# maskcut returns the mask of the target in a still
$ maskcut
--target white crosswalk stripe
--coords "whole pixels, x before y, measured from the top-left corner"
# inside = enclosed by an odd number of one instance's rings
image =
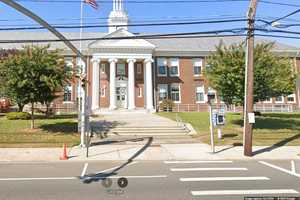
[[[197,178],[180,178],[180,181],[185,182],[189,182],[206,181],[246,181],[267,180],[271,180],[267,177],[201,177]]]
[[[173,165],[168,169],[172,172],[181,172],[180,175],[187,175],[187,177],[180,177],[179,181],[186,183],[197,184],[201,186],[201,182],[207,182],[222,183],[222,181],[231,182],[254,181],[270,181],[271,179],[265,176],[243,176],[243,172],[249,171],[247,167],[239,166],[235,167],[233,161],[223,160],[209,161],[211,160],[195,160],[193,161],[165,161],[164,163],[168,165]],[[270,194],[268,195],[277,194],[298,194],[299,192],[293,189],[281,189],[263,188],[259,188],[255,190],[252,188],[247,188],[243,189],[239,188],[228,188],[228,190],[194,190],[190,192],[194,196],[207,196],[230,195],[259,195]],[[207,173],[213,173],[216,172],[219,176],[212,176]],[[232,176],[235,172],[238,173],[238,176]],[[176,167],[183,165],[185,167]],[[224,174],[221,172],[224,172],[225,176],[221,176]],[[230,176],[226,176],[229,172]],[[199,176],[195,177],[195,175],[196,174]],[[194,177],[188,177],[193,175]],[[235,185],[240,185],[238,184],[232,184]],[[222,174],[220,177],[220,172]]]
[[[214,195],[212,196],[219,195],[252,195],[256,194],[260,195],[265,194],[296,194],[300,193],[295,190],[291,189],[269,189],[267,190],[218,190],[200,191],[191,191],[191,194],[195,196],[209,196]]]

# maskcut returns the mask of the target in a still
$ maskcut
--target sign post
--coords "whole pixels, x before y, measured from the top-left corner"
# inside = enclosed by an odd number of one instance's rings
[[[215,153],[214,138],[214,133],[213,135],[214,129],[213,125],[214,127],[213,117],[212,106],[210,100],[208,101],[209,107],[210,123],[210,128],[211,144],[211,149],[212,153]]]

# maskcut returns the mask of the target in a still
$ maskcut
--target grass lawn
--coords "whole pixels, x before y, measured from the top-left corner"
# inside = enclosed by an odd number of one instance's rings
[[[300,145],[300,113],[263,113],[262,116],[257,116],[255,126],[254,124],[253,144],[260,146],[270,146],[268,145],[280,146],[287,145],[294,146]],[[242,145],[242,131],[243,133],[241,116],[237,113],[226,113],[226,125],[221,127],[223,135],[223,139],[219,140],[217,137],[216,128],[215,131],[215,143],[218,145],[223,145],[227,144],[234,145]],[[182,119],[185,122],[192,124],[195,129],[198,133],[196,137],[203,142],[210,143],[209,120],[209,113],[201,112],[202,113],[193,112],[188,113],[177,113]],[[169,118],[175,120],[176,116],[176,113],[166,113],[162,112],[157,115]]]
[[[31,130],[30,127],[31,120],[9,120],[4,116],[0,114],[0,147],[61,147],[64,142],[69,146],[77,145],[80,141],[80,137],[77,133],[77,115],[63,115],[57,116],[47,119],[41,115],[36,116],[35,125],[37,129]]]

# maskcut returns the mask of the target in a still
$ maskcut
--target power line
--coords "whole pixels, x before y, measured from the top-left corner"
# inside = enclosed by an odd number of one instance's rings
[[[237,28],[235,29],[226,29],[209,31],[197,32],[172,33],[170,34],[156,34],[144,35],[140,35],[121,37],[105,37],[83,38],[75,38],[67,39],[67,40],[72,42],[79,41],[86,41],[105,40],[109,40],[140,39],[160,39],[181,38],[188,38],[195,37],[193,38],[204,37],[211,37],[215,34],[215,37],[226,37],[226,33],[233,35],[244,35],[244,32],[248,29],[246,28]],[[53,39],[33,40],[28,40],[25,39],[21,40],[0,40],[0,43],[35,43],[56,42],[61,42],[66,40],[57,39]]]
[[[171,26],[190,25],[208,24],[212,24],[227,23],[240,22],[247,21],[247,19],[232,19],[230,20],[222,20],[202,21],[184,22],[164,23],[142,23],[138,24],[118,25],[93,25],[73,26],[53,26],[53,28],[60,29],[69,29],[88,28],[92,28],[111,27],[122,27],[126,26],[135,27],[156,26]],[[7,31],[26,30],[38,30],[45,29],[45,27],[39,26],[35,27],[14,27],[4,28],[0,28],[0,31]]]
[[[135,4],[165,4],[184,3],[213,3],[240,2],[247,2],[250,0],[143,0],[139,1],[135,0],[128,0],[124,2],[126,3]],[[45,3],[78,3],[83,2],[85,1],[75,0],[15,0],[18,2],[26,2]],[[100,4],[107,3],[111,4],[111,1],[109,0],[98,0],[97,3]]]
[[[283,3],[278,2],[274,2],[266,0],[260,0],[260,3],[269,4],[277,5],[284,6],[296,7],[300,7],[300,5],[298,4]]]

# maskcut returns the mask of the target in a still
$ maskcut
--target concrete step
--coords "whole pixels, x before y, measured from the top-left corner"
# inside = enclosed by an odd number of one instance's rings
[[[196,143],[200,142],[191,137],[186,135],[176,136],[154,136],[147,135],[138,137],[132,136],[111,136],[107,138],[100,140],[96,138],[94,138],[93,137],[92,144],[97,145],[103,145],[107,144],[116,145],[125,145],[132,144],[141,145],[145,144],[148,140],[149,136],[153,138],[151,145],[170,144],[181,144],[192,143]]]

